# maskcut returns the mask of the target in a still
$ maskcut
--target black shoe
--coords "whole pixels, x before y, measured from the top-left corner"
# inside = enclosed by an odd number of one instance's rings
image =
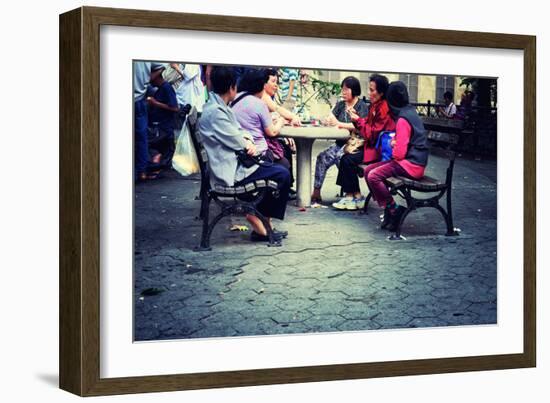
[[[297,196],[297,194],[295,190],[291,189],[289,191],[288,200],[296,200]]]
[[[275,237],[286,238],[287,238],[288,234],[288,231],[279,231],[275,229],[273,229],[273,230]]]
[[[253,242],[269,242],[269,236],[267,235],[261,235],[254,231],[251,232],[250,240]],[[280,241],[283,237],[280,232],[278,235],[278,233],[274,232],[274,241],[276,242],[280,242]]]
[[[384,211],[384,214],[381,225],[380,229],[386,229],[387,227],[391,222],[391,215],[390,210],[387,206]]]
[[[406,210],[406,208],[402,206],[398,206],[392,215],[391,213],[390,216],[390,222],[386,228],[388,230],[391,232],[395,232],[397,229],[400,220]]]

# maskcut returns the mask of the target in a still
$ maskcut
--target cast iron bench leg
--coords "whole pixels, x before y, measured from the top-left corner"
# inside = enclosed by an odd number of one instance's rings
[[[452,208],[451,190],[452,189],[448,188],[446,193],[447,211],[446,223],[447,225],[447,236],[458,236],[459,232],[455,230],[453,221]]]
[[[202,229],[200,245],[194,248],[194,251],[211,251],[210,242],[209,219],[209,210],[210,198],[208,195],[204,195],[201,201],[201,207],[200,218],[203,222]]]
[[[369,203],[372,198],[372,194],[369,190],[368,196],[367,194],[365,201],[365,204],[361,213],[364,214],[368,214],[368,209]]]

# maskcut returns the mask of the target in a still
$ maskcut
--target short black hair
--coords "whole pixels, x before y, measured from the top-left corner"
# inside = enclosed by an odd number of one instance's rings
[[[212,84],[212,88],[215,93],[220,95],[228,92],[230,88],[236,86],[236,79],[233,67],[225,66],[221,66],[215,65],[212,69],[210,75],[210,79]]]
[[[453,98],[453,93],[451,91],[447,91],[443,94],[443,98],[445,99],[452,100]]]
[[[346,76],[342,81],[341,85],[342,87],[346,86],[348,88],[352,91],[352,96],[359,96],[361,93],[361,86],[359,81],[356,77],[352,76]]]
[[[381,94],[382,99],[385,99],[387,91],[389,84],[388,78],[386,76],[378,74],[372,74],[369,78],[369,82],[375,82],[376,86],[376,91],[380,94]]]
[[[240,92],[245,91],[249,93],[254,94],[261,92],[264,88],[264,85],[268,82],[269,76],[266,69],[250,69],[243,75],[239,82],[238,91]]]
[[[278,70],[275,68],[265,68],[266,75],[269,77],[274,76],[278,76]]]

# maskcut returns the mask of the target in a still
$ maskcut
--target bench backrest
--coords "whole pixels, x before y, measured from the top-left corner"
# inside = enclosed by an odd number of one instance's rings
[[[458,144],[459,140],[459,136],[457,134],[445,132],[436,131],[428,130],[427,133],[427,138],[432,141],[444,143],[451,145],[455,145]]]
[[[449,160],[449,165],[446,174],[446,182],[449,187],[451,183],[454,168],[454,164],[456,156],[456,152],[451,148],[459,142],[460,138],[458,134],[434,131],[427,131],[427,137],[431,144],[430,151],[433,154]]]
[[[429,117],[422,117],[422,121],[426,129],[430,130],[452,132],[456,132],[464,129],[466,125],[464,120],[456,119],[441,118]]]
[[[427,137],[430,142],[430,152],[439,156],[446,158],[450,160],[454,160],[456,156],[456,152],[452,149],[459,141],[459,136],[456,134],[443,132],[431,131],[427,131]]]
[[[184,123],[188,125],[191,138],[194,147],[196,152],[199,164],[201,175],[201,184],[204,184],[205,186],[209,186],[209,180],[208,157],[206,151],[201,140],[199,131],[197,130],[198,116],[197,110],[194,106],[187,116],[186,123]]]

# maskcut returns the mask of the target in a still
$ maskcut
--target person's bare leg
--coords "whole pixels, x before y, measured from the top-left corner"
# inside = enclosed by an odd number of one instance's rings
[[[267,231],[261,220],[257,217],[253,215],[247,213],[246,218],[247,220],[250,224],[255,232],[261,235],[267,235]]]
[[[152,158],[151,162],[155,164],[159,164],[161,160],[162,156],[162,154],[160,153],[158,153]]]

